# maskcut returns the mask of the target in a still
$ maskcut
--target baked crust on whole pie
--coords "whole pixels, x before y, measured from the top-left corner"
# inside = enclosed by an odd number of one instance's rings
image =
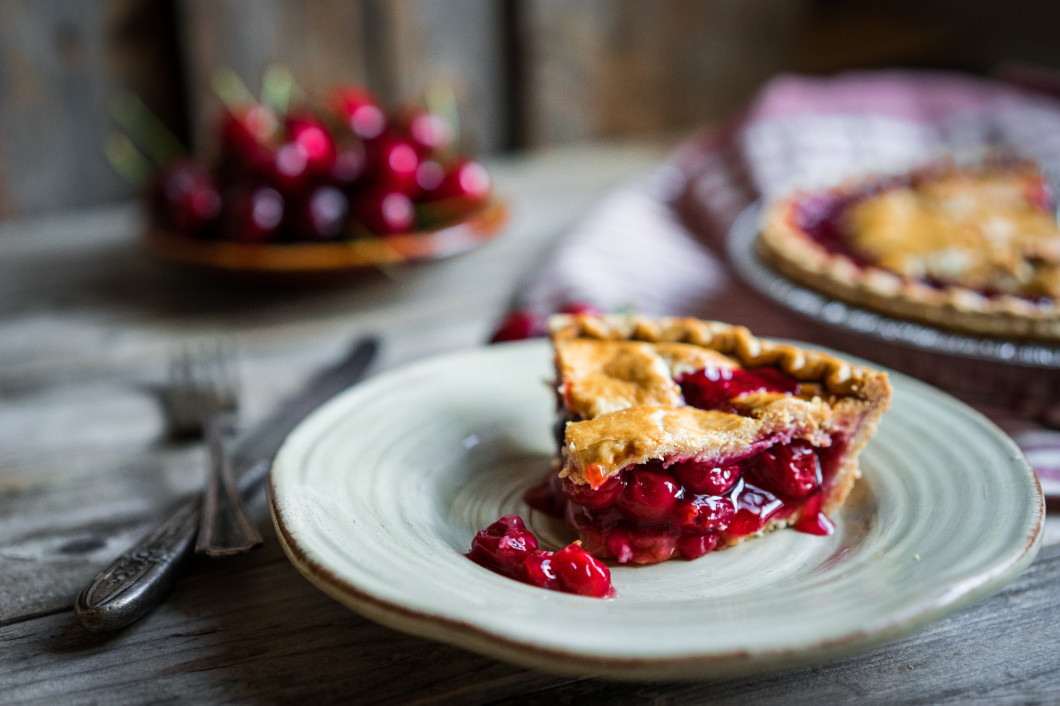
[[[759,255],[789,279],[843,301],[892,316],[969,334],[1019,339],[1060,340],[1060,238],[1049,185],[1035,166],[1021,161],[996,159],[972,167],[941,163],[899,176],[866,178],[817,193],[797,193],[768,206],[756,245]]]
[[[562,437],[556,475],[579,496],[607,487],[610,479],[637,469],[661,473],[690,464],[704,468],[745,463],[765,451],[800,443],[828,460],[810,511],[804,498],[791,499],[784,511],[763,519],[763,525],[743,535],[717,530],[717,547],[734,544],[749,536],[799,522],[807,512],[830,514],[843,503],[860,474],[857,459],[889,403],[891,391],[886,374],[843,361],[831,355],[754,337],[746,328],[688,318],[651,319],[634,316],[554,316],[549,323],[554,350]],[[709,392],[719,385],[733,392],[703,404],[691,379]],[[596,513],[603,525],[627,522],[618,512]],[[652,532],[673,529],[673,521],[662,519],[648,523]],[[582,540],[590,550],[601,543],[583,535]],[[695,493],[683,487],[680,498],[689,500]],[[732,387],[742,374],[752,382]],[[739,500],[728,491],[723,495],[739,507]],[[695,502],[715,502],[707,492]],[[779,497],[784,494],[775,488],[766,488]]]

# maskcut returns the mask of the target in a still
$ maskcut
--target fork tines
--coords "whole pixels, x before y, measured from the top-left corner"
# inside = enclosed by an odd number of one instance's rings
[[[187,436],[200,434],[207,419],[220,413],[233,412],[238,408],[239,388],[239,378],[235,346],[224,341],[212,341],[188,347],[169,359],[169,390],[168,399],[171,425],[174,435]]]

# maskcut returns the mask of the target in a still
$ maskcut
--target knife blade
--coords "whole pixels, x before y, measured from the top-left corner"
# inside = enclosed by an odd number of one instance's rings
[[[124,553],[86,585],[75,600],[75,615],[85,629],[95,632],[116,630],[127,626],[142,617],[165,599],[192,556],[199,523],[200,498],[197,494],[178,505],[163,523]],[[239,493],[247,501],[268,475],[273,457],[291,430],[311,412],[362,377],[377,353],[380,344],[375,337],[359,340],[340,362],[316,375],[301,391],[283,403],[265,420],[236,444],[233,459]]]

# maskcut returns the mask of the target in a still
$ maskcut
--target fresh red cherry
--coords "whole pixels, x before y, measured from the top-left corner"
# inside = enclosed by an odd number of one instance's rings
[[[428,111],[417,111],[405,118],[405,129],[412,142],[421,155],[430,155],[446,149],[451,145],[454,137],[452,127],[444,118]]]
[[[346,195],[336,187],[329,185],[315,187],[299,200],[294,217],[293,231],[296,237],[303,240],[334,240],[343,237],[349,210],[349,204]]]
[[[545,323],[543,318],[535,312],[524,310],[514,310],[507,313],[489,341],[493,343],[521,340],[542,336],[545,332]]]
[[[669,475],[637,467],[630,471],[626,488],[616,502],[616,507],[629,518],[645,523],[660,523],[668,518],[677,502],[681,489]]]
[[[471,203],[481,203],[488,199],[492,188],[492,181],[489,174],[483,165],[475,160],[463,159],[450,167],[440,185],[434,190],[424,195],[431,199],[458,199]]]
[[[150,198],[155,217],[166,227],[185,233],[197,235],[218,217],[222,208],[222,199],[212,176],[204,164],[191,160],[185,160],[170,166],[161,173],[152,187]]]
[[[366,174],[366,159],[363,147],[343,147],[337,151],[330,173],[331,179],[342,189],[349,194],[362,183]]]
[[[699,462],[694,460],[672,464],[668,470],[689,490],[695,493],[713,495],[722,495],[729,491],[740,476],[740,467],[736,465],[717,466],[716,464]]]
[[[356,136],[364,140],[372,140],[382,135],[387,125],[387,119],[383,110],[373,95],[363,88],[350,86],[338,89],[333,95],[332,103],[335,110],[339,116]]]
[[[374,188],[362,194],[356,201],[351,211],[352,218],[377,235],[387,235],[408,232],[412,227],[414,220],[414,210],[412,200],[404,193],[386,189]]]
[[[235,160],[239,166],[254,171],[261,169],[269,161],[272,151],[271,146],[275,140],[279,127],[279,121],[271,108],[262,104],[231,107],[222,114],[220,129],[220,150],[223,158]]]
[[[582,301],[573,301],[565,304],[559,309],[559,313],[571,315],[579,315],[602,316],[605,312],[599,307],[590,302]]]
[[[812,445],[803,440],[795,440],[788,444],[774,446],[748,462],[747,471],[756,483],[791,499],[804,499],[820,486],[822,475],[818,457]]]
[[[434,159],[424,159],[419,163],[416,173],[416,186],[420,195],[435,193],[445,179],[446,173],[444,166]]]
[[[314,174],[326,174],[332,169],[336,158],[336,148],[334,140],[324,124],[317,117],[303,113],[295,115],[288,116],[285,122],[289,141],[300,146],[306,157],[308,170]]]
[[[271,187],[260,186],[235,190],[226,196],[222,219],[222,234],[225,238],[241,242],[265,242],[275,238],[283,220],[285,209],[285,202],[280,193]]]
[[[595,490],[588,484],[576,484],[568,478],[563,479],[563,493],[570,501],[591,509],[604,509],[614,504],[622,494],[627,484],[621,474],[615,474],[610,477],[600,486]]]
[[[290,196],[303,189],[307,184],[310,178],[309,157],[306,151],[302,145],[293,141],[287,141],[276,150],[271,163],[269,172],[272,182],[285,194]]]
[[[417,179],[417,170],[421,158],[410,141],[397,135],[388,133],[366,146],[367,153],[368,169],[372,180],[381,187],[393,191],[399,191],[411,196],[418,192]]]

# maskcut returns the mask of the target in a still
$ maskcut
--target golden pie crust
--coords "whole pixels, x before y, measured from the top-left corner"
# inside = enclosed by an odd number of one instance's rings
[[[849,438],[849,445],[836,466],[822,509],[827,514],[842,504],[859,476],[858,455],[875,430],[890,401],[891,388],[885,373],[845,362],[831,355],[753,336],[746,328],[691,318],[650,318],[634,316],[557,315],[548,321],[554,350],[558,400],[566,419],[558,475],[575,483],[598,487],[614,474],[631,465],[678,459],[731,458],[763,441],[803,439],[818,447],[828,446],[836,435]],[[801,383],[799,396],[776,392],[753,392],[733,399],[735,412],[705,410],[685,405],[675,376],[707,368],[776,368]],[[798,514],[767,525],[766,530],[797,521]]]
[[[1048,186],[1036,166],[1013,160],[994,160],[975,166],[931,165],[899,178],[875,178],[850,182],[823,193],[799,193],[772,203],[766,210],[756,247],[760,255],[785,277],[831,297],[887,315],[973,335],[1020,339],[1060,341],[1060,229],[1049,206]],[[812,199],[850,199],[837,220],[846,252],[833,252],[800,227],[800,210]]]

